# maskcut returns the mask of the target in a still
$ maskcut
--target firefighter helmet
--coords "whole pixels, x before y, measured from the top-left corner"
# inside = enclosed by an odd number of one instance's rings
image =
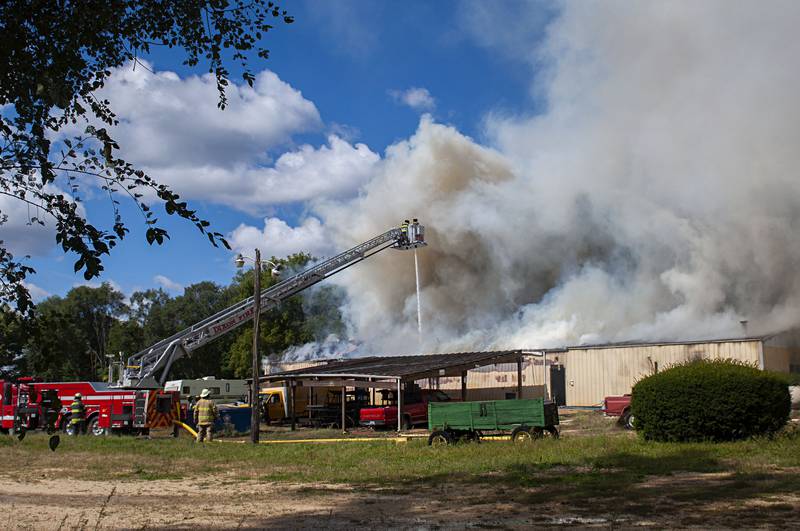
[[[201,398],[205,398],[209,396],[210,394],[210,390],[206,388],[201,391],[200,396]]]
[[[80,393],[75,393],[74,398],[76,399],[80,399],[82,398],[82,394]]]

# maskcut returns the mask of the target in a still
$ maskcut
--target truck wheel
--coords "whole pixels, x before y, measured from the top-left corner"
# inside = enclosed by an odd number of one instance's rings
[[[428,439],[428,446],[444,446],[452,444],[452,440],[449,433],[444,431],[437,430],[432,432]]]
[[[99,417],[94,417],[89,424],[89,432],[94,436],[104,436],[107,434],[107,430],[104,428],[100,428]]]
[[[528,444],[532,443],[535,437],[533,432],[529,428],[525,426],[517,426],[512,432],[511,437],[512,441],[516,444]]]
[[[544,436],[548,436],[557,440],[560,436],[558,429],[554,426],[546,426],[542,434]]]
[[[634,430],[634,417],[628,408],[623,414],[619,422],[622,427],[628,430]]]

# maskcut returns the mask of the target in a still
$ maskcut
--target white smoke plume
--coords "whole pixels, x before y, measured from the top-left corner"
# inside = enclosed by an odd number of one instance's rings
[[[320,342],[312,342],[297,346],[290,347],[279,356],[279,362],[300,362],[316,360],[329,360],[355,357],[366,354],[361,349],[361,345],[357,342],[341,339],[332,333]]]
[[[430,246],[420,251],[424,329],[422,344],[417,341],[413,255],[389,250],[338,277],[350,296],[346,311],[356,336],[375,352],[407,352],[506,347],[526,348],[623,340],[674,340],[742,335],[740,320],[748,319],[750,334],[773,332],[796,324],[800,318],[800,148],[800,43],[798,2],[706,2],[578,2],[565,4],[542,42],[518,54],[537,63],[534,91],[546,98],[546,112],[532,117],[489,116],[484,145],[424,116],[415,135],[389,148],[376,173],[356,200],[318,205],[315,209],[342,248],[366,239],[413,215],[426,225]]]

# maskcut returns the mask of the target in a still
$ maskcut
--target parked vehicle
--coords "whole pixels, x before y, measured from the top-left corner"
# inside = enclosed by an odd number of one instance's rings
[[[98,436],[114,431],[119,433],[146,434],[153,428],[172,428],[179,415],[179,393],[159,390],[134,390],[110,388],[105,382],[42,382],[26,377],[17,384],[9,381],[0,381],[0,385],[3,389],[3,402],[2,427],[7,430],[14,429],[15,418],[18,426],[21,421],[25,429],[44,428],[41,398],[48,391],[53,391],[62,404],[55,421],[55,426],[70,434],[73,427],[70,423],[70,409],[75,393],[81,393],[86,412],[86,425],[89,433]]]
[[[338,391],[328,391],[324,404],[313,404],[307,406],[308,419],[312,427],[321,428],[344,428],[355,427],[358,423],[361,409],[369,406],[369,395],[365,389],[358,388],[351,391],[347,391],[345,395],[345,427],[342,426],[341,413],[341,393]]]
[[[48,446],[54,452],[61,441],[57,431],[57,421],[62,405],[55,390],[43,390],[37,393],[30,378],[25,378],[20,381],[0,381],[0,431],[16,437],[22,442],[28,429],[44,429],[50,436]]]
[[[559,423],[558,409],[556,403],[539,398],[523,399],[466,402],[428,402],[428,426],[431,433],[428,440],[429,445],[453,444],[457,442],[477,442],[488,432],[495,434],[510,432],[512,440],[516,443],[529,442],[547,436],[558,438],[559,434],[557,427]]]
[[[17,435],[27,430],[38,428],[41,414],[35,389],[30,378],[24,378],[17,381],[0,380],[0,429],[6,434]]]
[[[259,392],[261,400],[262,421],[269,423],[282,423],[291,421],[291,409],[289,401],[289,390],[287,385],[282,386],[262,387]],[[295,388],[294,409],[295,417],[299,417],[306,416],[308,412],[307,408],[308,404],[307,395],[304,388]]]
[[[634,428],[633,424],[634,420],[630,407],[631,401],[631,394],[626,394],[621,396],[611,396],[605,397],[601,411],[606,415],[619,417],[618,424],[626,429],[632,430]]]
[[[428,421],[428,402],[447,402],[451,400],[447,394],[439,390],[433,389],[420,389],[416,385],[404,391],[401,406],[401,429],[410,429],[415,425],[426,425]],[[381,404],[360,409],[360,425],[374,427],[396,427],[398,423],[396,390],[380,390]]]

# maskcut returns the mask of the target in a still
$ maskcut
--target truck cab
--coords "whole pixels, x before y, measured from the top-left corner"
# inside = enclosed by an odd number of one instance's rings
[[[262,420],[267,423],[282,423],[290,420],[291,410],[289,402],[289,396],[288,387],[284,386],[274,386],[272,387],[262,387],[259,392],[260,397]],[[306,394],[296,389],[294,401],[295,417],[303,416],[307,414],[307,410],[308,402]]]
[[[427,424],[428,418],[428,402],[445,402],[452,401],[448,394],[436,389],[421,389],[413,384],[403,391],[401,418],[401,428],[410,429],[416,425]],[[360,425],[370,427],[389,427],[396,426],[398,417],[397,410],[397,399],[395,390],[378,390],[380,403],[370,407],[362,408],[360,412]]]
[[[604,398],[602,412],[607,416],[614,416],[619,417],[618,424],[626,429],[634,429],[633,422],[634,419],[631,413],[631,394],[626,394],[621,396],[608,396]]]

